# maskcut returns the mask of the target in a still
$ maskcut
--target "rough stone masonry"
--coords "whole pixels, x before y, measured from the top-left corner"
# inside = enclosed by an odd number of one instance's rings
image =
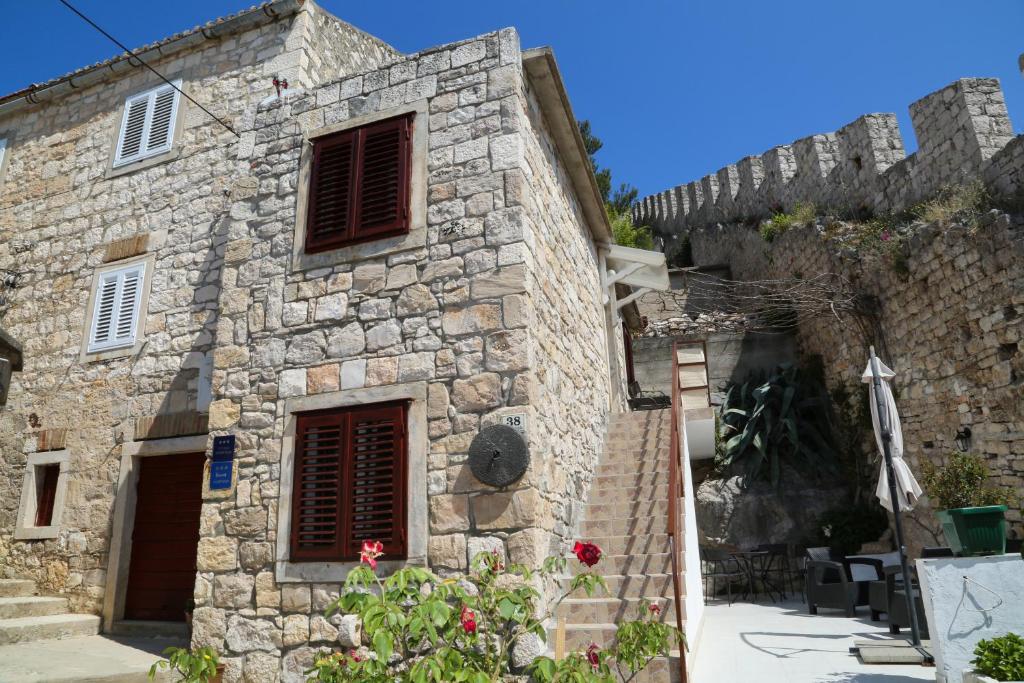
[[[912,104],[910,112],[920,149],[906,158],[894,114],[867,114],[834,133],[812,136],[743,160],[699,181],[643,199],[636,208],[636,219],[652,224],[664,239],[666,251],[677,247],[684,236],[690,242],[694,265],[726,267],[734,280],[756,280],[838,274],[876,305],[872,338],[867,340],[853,318],[820,317],[803,321],[796,333],[802,357],[821,357],[829,388],[845,387],[856,400],[867,400],[859,378],[866,364],[868,343],[874,343],[897,374],[895,382],[907,460],[919,478],[924,460],[940,464],[955,448],[956,433],[966,426],[972,430],[971,451],[984,457],[995,483],[1024,495],[1024,293],[1024,219],[1012,210],[1024,189],[1024,136],[1015,137],[998,80],[966,77]],[[856,252],[821,221],[789,231],[769,243],[760,237],[757,221],[801,203],[814,205],[819,215],[851,213],[881,216],[910,208],[943,188],[980,182],[1012,213],[994,211],[973,225],[918,225],[908,239],[902,270]],[[925,501],[909,516],[908,535],[911,548],[945,544],[930,501]],[[1008,513],[1014,535],[1024,537],[1019,504]]]
[[[216,435],[236,436],[235,479],[227,491],[205,491],[199,528],[193,645],[213,645],[224,653],[227,681],[301,680],[315,649],[348,637],[321,615],[344,577],[345,563],[291,563],[281,525],[288,525],[295,411],[400,398],[410,404],[409,559],[445,573],[462,570],[483,549],[532,565],[565,548],[593,474],[609,411],[618,404],[623,382],[608,360],[621,354],[621,331],[611,334],[600,285],[597,242],[610,238],[586,211],[593,201],[563,132],[576,126],[566,106],[543,94],[558,77],[545,54],[524,54],[512,28],[406,56],[304,1],[276,0],[273,13],[245,13],[218,22],[184,46],[169,38],[152,63],[234,128],[238,138],[184,101],[173,152],[121,171],[110,166],[125,97],[154,85],[146,74],[117,61],[105,81],[0,116],[0,135],[8,140],[0,208],[0,266],[22,274],[2,323],[24,346],[25,365],[0,416],[0,565],[3,575],[35,579],[46,591],[70,596],[74,610],[102,613],[109,628],[123,616],[134,500],[131,490],[145,456],[207,450]],[[318,254],[300,250],[310,136],[400,112],[414,116],[412,223],[410,233]],[[126,353],[89,355],[83,349],[96,270],[124,259],[144,259],[153,269],[136,347]],[[468,446],[479,430],[509,414],[525,414],[532,463],[522,480],[500,492],[476,481],[466,464]],[[28,457],[63,450],[69,458],[64,506],[55,537],[43,541],[14,539]],[[291,87],[277,97],[271,78],[287,78]],[[532,64],[547,83],[534,82],[525,65]]]

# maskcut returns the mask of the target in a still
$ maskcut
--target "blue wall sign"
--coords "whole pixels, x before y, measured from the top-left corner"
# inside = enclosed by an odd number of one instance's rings
[[[235,435],[214,436],[212,459],[210,465],[210,479],[209,486],[210,490],[221,490],[230,489],[232,484],[233,462],[235,447]]]
[[[233,460],[221,460],[210,462],[210,490],[221,490],[230,489],[232,482]]]

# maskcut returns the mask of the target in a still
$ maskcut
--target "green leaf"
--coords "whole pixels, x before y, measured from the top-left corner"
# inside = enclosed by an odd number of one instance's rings
[[[390,633],[383,630],[378,630],[373,636],[372,641],[375,651],[380,661],[387,662],[393,652],[393,641]]]

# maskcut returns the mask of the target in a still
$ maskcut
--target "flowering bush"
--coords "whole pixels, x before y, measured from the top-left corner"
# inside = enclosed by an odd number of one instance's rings
[[[149,679],[154,679],[160,669],[173,671],[180,677],[174,680],[180,680],[186,683],[210,683],[218,678],[218,656],[215,650],[209,647],[200,648],[194,653],[187,649],[178,647],[167,647],[162,654],[167,659],[162,659],[153,664],[148,673]]]
[[[375,543],[365,543],[361,555],[362,565],[350,572],[340,597],[327,613],[357,614],[362,625],[363,646],[347,653],[322,652],[309,672],[314,680],[330,683],[357,681],[364,683],[495,683],[513,672],[513,651],[525,638],[546,639],[546,624],[564,598],[578,590],[591,597],[599,589],[608,590],[601,576],[586,570],[570,579],[569,587],[546,612],[540,603],[542,587],[564,575],[567,563],[564,557],[550,557],[538,572],[518,564],[506,567],[497,553],[481,553],[474,558],[466,576],[442,579],[422,568],[402,568],[383,580],[374,570],[381,548]],[[613,666],[626,681],[645,668],[655,656],[666,655],[674,644],[684,644],[680,631],[659,621],[660,607],[643,602],[638,620],[619,624],[614,642],[602,647],[594,642],[583,652],[574,653],[558,661],[542,656],[518,667],[539,682],[574,681],[581,683],[610,683]],[[588,569],[600,562],[601,549],[592,543],[577,543],[573,552]]]

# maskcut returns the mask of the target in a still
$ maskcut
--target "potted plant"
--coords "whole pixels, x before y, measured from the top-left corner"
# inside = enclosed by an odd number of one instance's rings
[[[221,683],[224,666],[219,664],[217,652],[209,647],[204,647],[193,652],[186,648],[170,647],[163,651],[164,659],[158,661],[151,666],[148,675],[150,679],[154,679],[160,669],[171,670],[175,672],[180,676],[179,680],[185,683]]]
[[[974,650],[975,657],[972,661],[975,670],[964,673],[963,683],[1024,683],[1024,639],[1012,632],[1006,635],[988,640],[980,640]]]
[[[923,484],[929,496],[939,508],[937,514],[948,544],[953,551],[961,555],[976,555],[1001,554],[1005,552],[1006,527],[1005,515],[1010,497],[1006,490],[985,486],[989,473],[980,457],[964,453],[955,453],[950,456],[946,465],[940,468],[928,462],[923,465]]]

